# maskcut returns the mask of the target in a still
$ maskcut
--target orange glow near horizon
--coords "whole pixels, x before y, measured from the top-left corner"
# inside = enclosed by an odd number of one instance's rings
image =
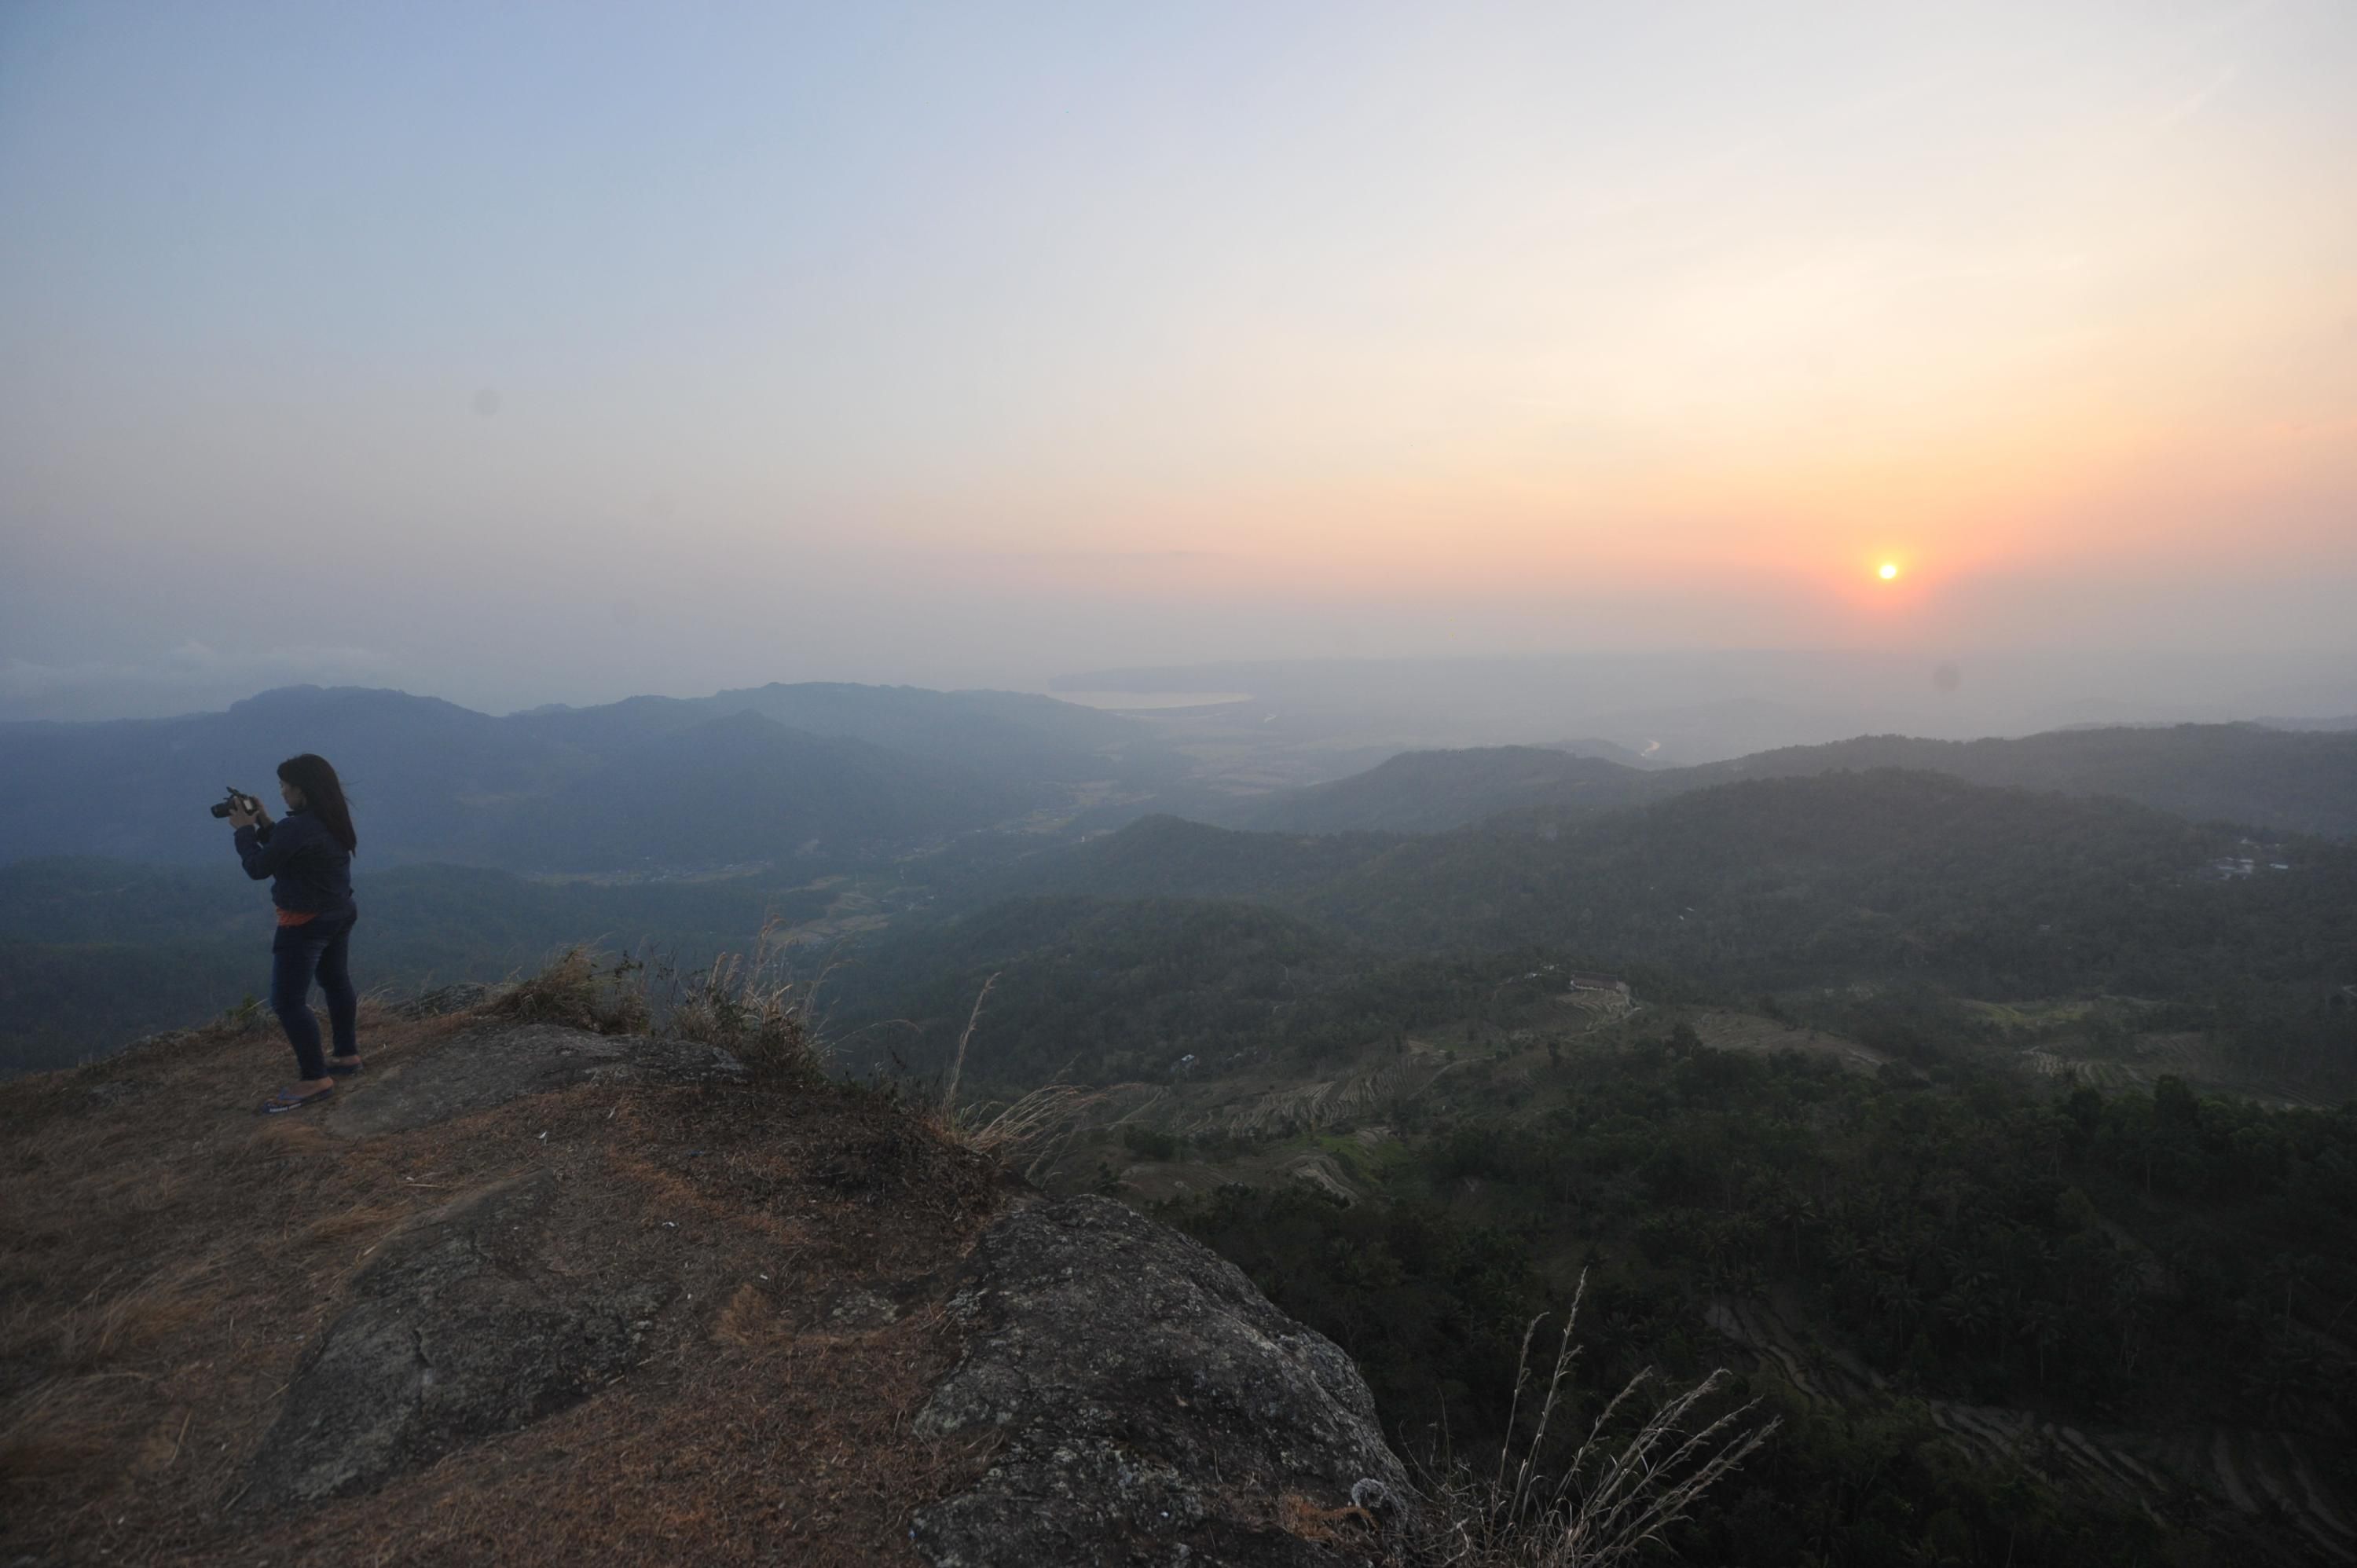
[[[15,320],[0,385],[0,716],[137,656],[178,681],[236,649],[349,651],[352,669],[506,669],[528,639],[553,691],[678,633],[678,690],[768,659],[787,669],[1032,680],[1039,671],[1428,648],[1443,625],[1469,648],[2169,641],[2357,650],[2357,209],[2347,198],[2357,4],[1868,7],[1802,0],[1786,7],[1197,7],[982,13],[909,34],[867,7],[749,7],[705,33],[631,6],[582,32],[553,6],[489,22],[449,84],[370,7],[327,8],[317,33],[166,6],[135,30],[49,6],[0,114],[1,292]],[[248,548],[393,585],[353,615],[329,589],[299,624],[259,628],[208,584],[228,529]],[[543,30],[557,59],[522,121],[497,64]],[[278,245],[288,210],[339,215]],[[518,632],[527,608],[579,642]],[[441,563],[469,560],[462,601]]]

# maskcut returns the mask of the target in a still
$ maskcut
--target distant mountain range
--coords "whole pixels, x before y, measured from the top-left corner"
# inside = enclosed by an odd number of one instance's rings
[[[1876,735],[1676,768],[1605,739],[1399,754],[1365,771],[1307,788],[1236,797],[1153,723],[1031,694],[805,682],[495,716],[393,690],[296,687],[267,692],[219,713],[156,720],[0,724],[0,791],[17,808],[0,822],[0,863],[60,854],[182,865],[221,858],[224,834],[204,810],[228,784],[269,795],[275,760],[304,749],[329,756],[351,790],[369,865],[444,862],[532,872],[615,873],[874,861],[998,825],[1063,822],[1071,832],[1114,828],[1156,809],[1232,827],[1291,833],[1445,832],[1512,811],[1591,811],[1652,802],[1729,780],[1897,768],[1941,772],[1976,783],[2126,799],[2192,820],[2231,822],[2262,832],[2357,836],[2357,729],[2239,724],[2072,729],[2013,739],[1955,741]],[[1252,756],[1250,731],[1210,737],[1216,757]]]
[[[1134,721],[1039,696],[805,683],[767,686],[697,699],[642,697],[590,708],[545,708],[501,718],[393,690],[296,687],[267,692],[219,713],[161,720],[0,725],[0,793],[16,806],[0,822],[0,863],[46,854],[100,854],[130,861],[185,863],[222,857],[226,832],[205,811],[230,784],[271,798],[276,761],[297,751],[318,751],[336,764],[352,797],[365,855],[377,865],[432,860],[544,871],[609,871],[736,864],[790,856],[847,857],[889,852],[1064,804],[1075,784],[1109,779],[1147,790],[1173,778],[1178,768]]]
[[[1501,950],[1548,944],[1609,962],[1654,962],[1725,984],[1815,984],[1917,974],[1989,993],[2050,994],[2089,987],[2161,996],[2220,981],[2219,954],[2243,977],[2322,980],[2342,973],[2357,928],[2357,847],[2308,843],[2279,870],[2222,882],[2208,873],[2236,833],[2125,801],[1986,787],[1929,771],[1878,770],[1735,781],[1615,811],[1534,808],[1447,833],[1285,835],[1237,832],[1158,816],[1078,848],[1009,868],[988,891],[998,897],[1241,900],[1271,906],[1391,951]]]
[[[1948,741],[1883,736],[1775,750],[1699,767],[1647,770],[1552,748],[1512,746],[1405,753],[1360,775],[1202,813],[1226,825],[1291,832],[1446,832],[1508,811],[1600,809],[1641,803],[1738,779],[1798,777],[1893,768],[1939,772],[1981,784],[2126,799],[2191,820],[2229,822],[2264,832],[2357,837],[2357,731],[2290,730],[2241,724],[2059,731],[2020,738]]]
[[[1824,746],[1784,748],[1680,772],[1692,787],[1741,779],[1806,776],[1844,769],[1901,768],[1934,770],[1978,783],[2082,795],[2115,795],[2196,821],[2227,822],[2269,832],[2303,832],[2339,838],[2357,837],[2357,731],[2287,731],[2247,723],[2058,731],[2018,738],[1943,741],[1890,736],[1865,736]]]

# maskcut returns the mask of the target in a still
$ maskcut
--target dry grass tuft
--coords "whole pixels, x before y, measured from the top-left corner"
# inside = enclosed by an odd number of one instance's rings
[[[0,1415],[0,1485],[70,1475],[110,1454],[120,1437],[118,1423],[107,1418],[99,1402],[87,1398],[87,1391],[78,1382],[44,1383]]]
[[[941,1108],[943,1119],[953,1121],[955,1114],[955,1099],[969,1043],[978,1024],[985,1004],[1000,974],[996,972],[988,976],[978,993],[956,1047],[950,1075],[944,1089]]]
[[[1643,1402],[1660,1380],[1650,1369],[1641,1373],[1608,1402],[1559,1472],[1551,1478],[1541,1468],[1550,1429],[1559,1415],[1577,1353],[1574,1334],[1586,1278],[1583,1274],[1564,1329],[1534,1430],[1517,1456],[1512,1435],[1501,1445],[1493,1473],[1483,1477],[1461,1463],[1426,1481],[1437,1524],[1429,1561],[1455,1568],[1601,1568],[1663,1546],[1665,1535],[1707,1491],[1765,1442],[1781,1423],[1745,1425],[1757,1401],[1705,1419],[1728,1378],[1723,1368],[1692,1388],[1662,1398],[1640,1416]],[[1529,1380],[1531,1342],[1541,1319],[1534,1318],[1523,1336],[1510,1432]]]
[[[981,1105],[962,1113],[951,1112],[936,1123],[943,1136],[957,1146],[1012,1167],[1019,1162],[1027,1176],[1051,1163],[1078,1129],[1084,1113],[1107,1099],[1103,1093],[1069,1085],[1049,1085],[1031,1091],[1003,1106]]]
[[[167,1273],[155,1273],[127,1290],[111,1294],[105,1283],[54,1324],[55,1363],[76,1372],[89,1372],[186,1328],[217,1305],[223,1292],[219,1262],[207,1260]]]
[[[1012,1167],[1021,1159],[1027,1176],[1051,1163],[1078,1129],[1083,1113],[1108,1099],[1106,1094],[1060,1083],[1043,1086],[1003,1105],[985,1104],[961,1112],[955,1102],[968,1047],[999,973],[992,973],[980,988],[958,1042],[942,1100],[927,1121],[942,1138],[959,1147]]]
[[[724,954],[708,969],[689,977],[665,1024],[668,1033],[726,1048],[743,1061],[758,1085],[805,1085],[823,1075],[827,1056],[815,1014],[816,998],[834,965],[830,962],[807,984],[796,979],[785,962],[775,920],[764,927],[750,955]]]
[[[642,981],[644,964],[625,955],[609,958],[588,947],[568,948],[539,973],[513,983],[487,1010],[523,1021],[559,1024],[608,1035],[641,1033],[650,1026],[651,1015]]]

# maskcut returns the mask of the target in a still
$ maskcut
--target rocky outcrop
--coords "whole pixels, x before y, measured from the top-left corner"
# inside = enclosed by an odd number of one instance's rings
[[[260,1506],[310,1501],[367,1488],[399,1471],[427,1463],[463,1441],[508,1431],[572,1402],[623,1371],[639,1336],[672,1292],[657,1283],[590,1290],[551,1271],[543,1240],[558,1184],[543,1175],[497,1188],[396,1238],[353,1283],[350,1304],[306,1353],[251,1468],[247,1502]]]
[[[1049,1564],[1207,1563],[1286,1568],[1388,1562],[1414,1522],[1417,1503],[1400,1463],[1382,1438],[1372,1398],[1355,1366],[1337,1346],[1277,1312],[1233,1266],[1190,1240],[1106,1198],[1085,1197],[1034,1207],[1002,1220],[985,1234],[950,1311],[968,1333],[966,1354],[917,1416],[920,1434],[987,1435],[1000,1444],[989,1470],[971,1489],[920,1511],[913,1540],[938,1568]]]
[[[737,1083],[748,1076],[742,1064],[726,1051],[694,1042],[642,1036],[604,1036],[559,1025],[492,1023],[461,1033],[428,1056],[374,1068],[364,1097],[356,1094],[331,1124],[339,1133],[377,1133],[423,1127],[498,1106],[519,1098],[593,1082]]]
[[[270,1214],[256,1259],[278,1270],[278,1345],[309,1341],[280,1367],[218,1499],[190,1541],[242,1527],[273,1561],[347,1561],[331,1540],[441,1540],[445,1562],[474,1550],[450,1507],[599,1520],[583,1540],[619,1543],[650,1509],[696,1525],[671,1540],[730,1540],[714,1561],[792,1561],[814,1541],[865,1530],[829,1561],[931,1561],[942,1568],[1140,1563],[1322,1568],[1400,1562],[1421,1508],[1347,1353],[1288,1318],[1208,1248],[1103,1197],[1042,1201],[888,1095],[838,1085],[763,1086],[714,1046],[475,1015],[372,1038],[369,1069],[303,1118],[242,1133],[234,1159],[306,1194],[309,1220],[293,1227],[242,1180],[217,1195],[217,1212]],[[575,1483],[553,1468],[630,1444],[653,1421],[696,1434]],[[764,1505],[746,1515],[737,1487],[764,1475]],[[353,1247],[350,1264],[316,1272],[329,1245]],[[208,1341],[167,1363],[196,1366],[221,1353]],[[333,1281],[324,1314],[296,1294]]]

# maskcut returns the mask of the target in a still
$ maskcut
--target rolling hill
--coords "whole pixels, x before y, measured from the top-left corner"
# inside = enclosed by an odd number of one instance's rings
[[[1365,829],[1427,832],[1464,826],[1507,810],[1598,809],[1645,801],[1745,779],[1793,778],[1887,768],[1938,772],[1983,785],[2121,798],[2194,821],[2232,822],[2265,833],[2298,832],[2346,839],[2357,835],[2357,733],[2287,730],[2255,725],[2187,725],[2160,728],[2104,727],[2050,732],[2025,737],[1952,741],[1881,735],[1775,750],[1698,767],[1642,770],[1534,747],[1508,746],[1406,753],[1366,772],[1326,784],[1275,794],[1216,816],[1227,825],[1299,832],[1336,832]]]
[[[1738,781],[1616,811],[1528,811],[1442,834],[1260,835],[1155,817],[1062,854],[1040,856],[1001,874],[1003,894],[1248,900],[1270,904],[1375,946],[1402,952],[1494,951],[1555,944],[1602,962],[1648,962],[1731,986],[1813,985],[1912,976],[1998,994],[2099,989],[2182,995],[2228,978],[2313,985],[2344,983],[2357,940],[2357,849],[2310,839],[2283,849],[2288,869],[2219,881],[2212,865],[2239,843],[2234,833],[2122,800],[1983,787],[1933,772],[1879,771]]]
[[[1299,832],[1446,831],[1508,811],[1537,807],[1571,808],[1620,806],[1641,799],[1648,772],[1610,760],[1542,747],[1507,746],[1404,753],[1363,773],[1254,801],[1227,816],[1228,825],[1261,831]]]
[[[2085,795],[2114,795],[2195,821],[2226,822],[2271,833],[2299,832],[2339,838],[2357,837],[2357,732],[2289,731],[2255,724],[2071,729],[2016,738],[1949,741],[1891,736],[1864,736],[1821,746],[1783,748],[1662,776],[1700,786],[1739,779],[1805,776],[1842,769],[1900,768],[1939,771],[1976,783]]]

